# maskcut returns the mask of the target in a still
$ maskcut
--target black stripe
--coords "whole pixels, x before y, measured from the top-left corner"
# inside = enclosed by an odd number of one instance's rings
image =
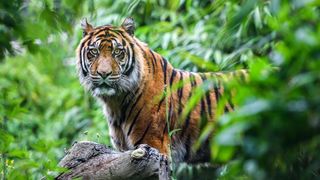
[[[145,137],[152,123],[151,121],[150,121],[147,127],[142,135],[139,140],[135,143],[134,142],[134,147],[135,147],[140,144],[141,144],[141,143]]]
[[[167,76],[167,60],[166,59],[162,57],[162,67],[164,79],[164,84],[166,85],[167,84],[166,80]]]
[[[159,112],[161,106],[165,99],[165,96],[163,96],[159,102],[157,111]]]
[[[115,41],[116,42],[116,46],[119,44],[116,37],[114,38],[106,39],[106,41],[111,42],[111,46],[113,50],[114,49],[117,47],[113,47],[113,45],[112,41]],[[113,52],[112,53],[114,56]]]
[[[145,59],[146,57],[146,53],[142,47],[141,47],[139,43],[136,43],[136,44],[142,52],[144,57]]]
[[[201,120],[203,118],[205,118],[205,113],[206,115],[205,109],[206,109],[203,95],[201,98],[200,106],[200,110],[201,118],[200,116]],[[200,74],[200,77],[202,81],[203,84],[206,79],[203,74]]]
[[[126,93],[126,94],[122,101],[121,105],[125,105],[124,104],[128,96],[132,94],[133,93],[130,92]],[[138,87],[133,94],[135,96],[138,92],[140,89],[139,87]]]
[[[170,81],[170,88],[171,88],[174,78],[175,77],[177,72],[174,70],[172,70]]]
[[[208,116],[207,118],[206,113],[205,108],[206,110],[204,99],[205,98],[201,97],[200,108],[200,130],[202,130],[205,126],[208,120]]]
[[[189,126],[191,117],[191,111],[190,111],[187,116],[185,120],[183,128],[181,132],[181,136],[183,137]]]
[[[172,104],[173,98],[171,95],[170,97],[169,109],[168,113],[169,113],[168,117],[168,121],[171,122],[171,120],[173,112],[173,104],[172,106],[173,102]]]
[[[171,88],[174,78],[175,77],[177,72],[174,70],[172,70],[172,73],[170,79],[170,88]],[[158,111],[159,111],[162,104],[165,99],[165,97],[162,97],[158,105]]]
[[[108,31],[114,33],[121,36],[123,38],[128,42],[131,42],[131,40],[130,40],[123,34],[121,33],[125,33],[124,32],[117,30],[111,30],[113,31]],[[137,44],[136,41],[135,44]]]
[[[123,32],[124,34],[124,31],[117,29],[113,29],[112,32],[114,32],[118,34],[121,34],[121,36]]]
[[[97,35],[96,38],[105,38],[106,36],[106,32],[105,34]]]
[[[130,75],[133,70],[135,65],[135,60],[136,62],[135,58],[134,45],[135,44],[130,43],[130,46],[132,50],[132,56],[131,54],[132,58],[132,63],[128,70],[127,71],[126,69],[124,74],[128,76],[129,75]],[[139,70],[138,72],[140,72]]]
[[[110,42],[108,43],[113,42],[111,40],[107,39],[101,39],[100,41],[100,45],[101,44],[105,42]],[[101,48],[100,46],[99,48]]]
[[[84,40],[80,47],[80,53],[79,51],[80,58],[79,56],[80,62],[80,64],[82,68],[81,67],[82,73],[86,76],[87,76],[89,71],[88,70],[87,66],[83,67],[82,65],[84,60],[85,61],[86,60],[81,58],[82,54],[82,49],[83,51],[84,57],[85,59],[85,51],[84,46],[86,46],[91,43],[91,39],[92,35],[91,35],[85,40]],[[84,64],[86,64],[85,62]]]
[[[203,83],[205,83],[207,80],[206,75],[202,73],[201,72],[200,76]]]
[[[82,49],[84,52],[85,50],[83,50],[84,44],[85,46],[85,42],[83,42],[80,47],[80,49],[79,56],[81,69],[84,76],[87,76],[89,71],[88,70],[86,66],[84,67],[83,68],[83,63],[84,59],[82,59]]]
[[[201,118],[204,118],[206,113],[205,112],[205,105],[204,100],[205,99],[201,98],[200,106],[200,110]]]
[[[146,56],[146,52],[144,50],[140,45],[139,43],[136,43],[139,48],[142,52],[146,62],[147,62],[148,70],[150,74],[151,66],[150,68],[150,63],[147,58]]]
[[[131,132],[134,125],[138,118],[140,113],[143,108],[141,108],[136,115],[133,120],[131,124],[127,133],[127,136],[129,136]]]
[[[232,112],[234,110],[234,106],[231,101],[231,98],[230,97],[226,97],[228,98],[226,102],[226,106],[225,107],[224,112],[230,112],[231,109]],[[228,104],[230,106],[230,110],[229,110],[227,106]]]
[[[118,36],[122,36],[120,34],[116,33],[115,32],[110,30],[110,32],[109,30],[107,34],[108,38],[110,37],[120,39],[118,38],[122,38]]]
[[[186,152],[184,157],[184,161],[188,161],[190,154],[191,139],[190,134],[189,134],[186,139],[185,146]]]
[[[163,64],[162,62],[162,67],[164,78],[164,85],[166,85],[166,81],[167,69],[167,62],[163,57],[162,60]],[[159,111],[161,106],[165,98],[164,96],[163,96],[159,103],[158,108],[158,113]]]
[[[209,114],[209,118],[211,118],[212,117],[211,106],[210,91],[208,91],[205,93],[205,97],[207,106],[207,110]],[[204,83],[207,79],[205,75],[206,74],[200,74],[200,75],[202,79]]]
[[[125,115],[123,114],[122,113],[119,121],[119,124],[116,125],[121,125],[125,120]]]
[[[164,128],[162,132],[163,137],[164,139],[165,133],[167,131],[168,127],[167,128],[168,125],[166,120]]]
[[[92,35],[94,36],[98,34],[103,31],[108,30],[110,29],[108,28],[104,27],[99,30],[91,34]]]
[[[208,108],[207,107],[208,110],[209,116],[211,119],[212,115],[211,102],[210,96],[210,92],[208,90],[205,95],[206,96],[206,100]]]
[[[126,42],[123,38],[122,40],[122,45],[125,46],[126,46]]]
[[[184,84],[180,84],[178,85],[182,87],[179,87],[178,92],[179,106],[178,111],[178,115],[180,115],[182,111],[182,102],[183,90]],[[179,72],[180,76],[180,80],[179,80],[180,82],[178,83],[183,83],[183,75],[181,71]]]
[[[189,77],[191,84],[191,89],[192,91],[192,88],[196,86],[196,84],[197,84],[195,80],[195,76],[191,73],[189,73]],[[190,93],[190,97],[191,95]],[[191,91],[190,92],[191,93]]]
[[[128,67],[132,65],[132,62],[131,55],[129,47],[126,47],[126,51],[127,57],[128,60],[126,62],[123,70],[124,70],[125,73],[126,71],[128,68]]]
[[[162,132],[162,142],[161,140],[162,144],[162,148],[165,144],[164,143],[164,139],[166,135],[166,131],[169,129],[167,127],[168,125],[166,121],[165,124],[164,128]],[[169,138],[170,138],[170,137],[169,136]]]
[[[130,110],[127,116],[126,115],[127,119],[130,117],[133,110],[139,101],[143,93],[140,93],[133,105],[132,105]]]
[[[106,41],[110,43],[111,43],[111,48],[113,46],[112,41],[113,40],[115,39],[105,39],[102,41]]]
[[[103,31],[109,31],[107,32],[113,31],[115,31],[110,28],[112,26],[105,25],[107,26],[100,26],[95,28],[95,30],[98,30],[96,32],[92,33],[92,35],[96,35]]]
[[[165,120],[165,125],[163,130],[162,133],[162,142],[164,142],[164,138],[166,135],[167,130],[168,132],[168,123],[169,121],[169,128],[170,128],[172,123],[171,121],[173,113],[172,96],[171,96],[170,100],[169,113],[169,117],[168,121],[166,121]],[[164,145],[163,143],[162,146]]]
[[[219,89],[220,89],[219,86],[219,81],[213,74],[212,78],[213,76],[215,81],[214,82],[214,92],[216,100],[217,105],[220,98],[220,94]]]
[[[215,87],[214,90],[216,101],[217,104],[220,98],[219,88]]]
[[[152,59],[153,68],[154,73],[155,71],[156,59],[153,52],[151,52],[153,51],[149,49],[150,54],[151,53],[153,60]]]
[[[214,88],[214,92],[216,100],[216,104],[218,104],[221,96],[221,94],[219,90],[221,89],[221,86],[218,84],[223,82],[219,81],[219,79],[215,79],[217,80],[216,83],[215,87]],[[229,111],[225,105],[224,110],[224,112],[229,112]]]
[[[187,118],[186,118],[182,132],[182,136],[184,133],[185,131],[186,133],[189,126],[191,117],[192,110],[189,112],[188,113]],[[192,95],[193,87],[195,87],[197,84],[194,78],[195,78],[192,73],[189,73],[189,77],[191,82],[191,87],[189,95],[188,100],[190,99]]]
[[[146,57],[145,60],[147,62],[148,70],[149,74],[151,70],[151,69],[149,61],[148,61]]]

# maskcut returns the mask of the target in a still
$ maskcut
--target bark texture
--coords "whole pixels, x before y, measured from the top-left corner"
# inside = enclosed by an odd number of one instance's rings
[[[81,141],[73,144],[71,148],[66,153],[65,157],[60,161],[59,166],[63,167],[70,170],[55,177],[60,180],[65,179],[81,178],[86,179],[157,179],[165,180],[169,179],[169,171],[170,173],[167,157],[163,155],[157,150],[145,144],[140,145],[134,150],[119,152],[112,150],[104,145],[88,141]]]

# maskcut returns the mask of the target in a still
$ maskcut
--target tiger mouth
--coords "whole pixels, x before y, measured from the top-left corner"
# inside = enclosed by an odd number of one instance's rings
[[[106,89],[115,88],[117,86],[117,82],[113,81],[115,82],[106,81],[100,80],[102,81],[92,82],[93,84],[93,88],[97,88]]]
[[[108,89],[113,88],[113,87],[105,83],[102,83],[98,85],[97,84],[96,88],[101,88]]]
[[[114,88],[116,87],[118,82],[119,82],[119,78],[115,78],[113,79],[107,78],[109,79],[101,79],[93,81],[92,81],[95,88]]]

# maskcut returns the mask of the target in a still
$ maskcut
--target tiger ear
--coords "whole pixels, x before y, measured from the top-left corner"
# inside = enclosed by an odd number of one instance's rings
[[[121,26],[124,30],[132,36],[134,35],[135,27],[135,23],[133,19],[134,18],[128,17],[123,21],[123,22]]]
[[[90,24],[88,22],[86,18],[83,18],[81,22],[81,26],[83,30],[83,37],[93,30],[93,26]]]

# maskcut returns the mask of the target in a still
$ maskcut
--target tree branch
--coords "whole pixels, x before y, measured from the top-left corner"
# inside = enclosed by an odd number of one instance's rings
[[[84,141],[73,144],[72,146],[64,158],[60,161],[59,166],[69,169],[70,170],[56,177],[58,180],[82,177],[84,179],[158,179],[165,180],[169,179],[169,167],[167,157],[159,153],[159,151],[144,144],[139,146],[134,150],[119,152],[109,149],[104,145],[93,142]]]

